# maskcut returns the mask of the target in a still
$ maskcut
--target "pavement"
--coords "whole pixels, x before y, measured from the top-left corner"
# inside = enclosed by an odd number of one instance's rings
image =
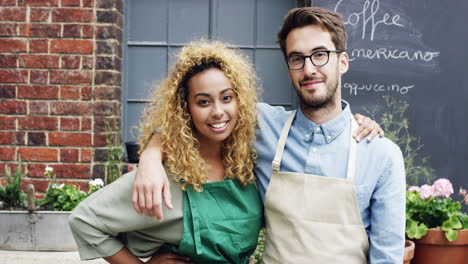
[[[101,264],[108,263],[102,259],[87,261],[80,261],[79,254],[77,251],[63,252],[39,251],[20,251],[0,250],[0,264],[73,264],[77,263],[96,264]]]

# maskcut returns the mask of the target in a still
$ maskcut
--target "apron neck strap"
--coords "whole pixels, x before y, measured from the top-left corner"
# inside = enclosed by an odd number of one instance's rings
[[[288,119],[284,125],[278,142],[274,159],[272,162],[272,170],[278,172],[280,167],[283,153],[285,145],[289,132],[291,126],[297,112],[297,110],[291,113]]]

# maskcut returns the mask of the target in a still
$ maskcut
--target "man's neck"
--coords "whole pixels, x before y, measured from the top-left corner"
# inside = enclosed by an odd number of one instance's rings
[[[301,104],[300,106],[302,111],[307,118],[317,124],[322,124],[334,119],[335,118],[343,111],[341,103],[341,100],[335,100],[335,102],[324,107],[320,108],[312,108]]]

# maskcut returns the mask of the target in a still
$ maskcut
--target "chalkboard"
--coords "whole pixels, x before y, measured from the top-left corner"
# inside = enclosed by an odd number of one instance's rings
[[[409,103],[409,109],[407,113],[410,123],[411,134],[420,138],[423,145],[421,155],[430,157],[429,165],[435,169],[437,178],[443,177],[451,180],[457,193],[459,186],[468,187],[468,99],[468,1],[464,0],[441,1],[429,0],[312,0],[312,6],[325,7],[336,11],[343,15],[348,34],[347,52],[350,57],[350,70],[343,76],[342,89],[343,98],[351,103],[353,112],[363,112],[364,107],[371,109],[377,107],[382,102],[381,96],[389,95]]]

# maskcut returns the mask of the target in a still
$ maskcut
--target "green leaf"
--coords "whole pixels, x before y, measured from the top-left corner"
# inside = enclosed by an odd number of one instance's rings
[[[451,230],[446,230],[445,232],[445,236],[447,240],[451,242],[457,239],[458,233],[456,230],[453,230],[449,229]]]
[[[462,224],[458,218],[459,217],[453,216],[452,215],[449,219],[444,222],[443,223],[441,228],[443,229],[441,230],[448,231],[454,229],[460,229],[462,228]]]

